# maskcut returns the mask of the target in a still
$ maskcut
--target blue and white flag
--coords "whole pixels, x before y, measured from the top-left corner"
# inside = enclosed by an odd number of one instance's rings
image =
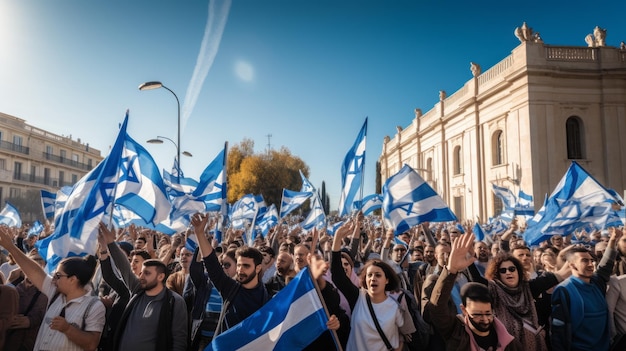
[[[504,207],[504,209],[512,209],[514,208],[517,201],[516,197],[515,196],[510,189],[502,187],[500,187],[494,184],[492,184],[492,189],[495,195],[496,196],[502,200]]]
[[[283,189],[280,212],[279,214],[280,218],[287,216],[291,212],[301,206],[304,202],[310,198],[314,194],[311,192],[302,192],[292,191],[287,189]]]
[[[198,181],[191,178],[177,176],[164,170],[163,171],[163,179],[168,191],[168,193],[170,196],[178,196],[184,194],[191,194],[195,190],[198,185]]]
[[[472,230],[472,231],[475,235],[475,241],[479,242],[484,240],[486,235],[485,236],[485,232],[478,222],[476,222],[473,227]]]
[[[231,209],[230,214],[231,221],[235,221],[245,219],[250,220],[254,220],[263,216],[267,209],[264,201],[262,195],[247,194],[241,198],[233,205]]]
[[[302,228],[306,230],[310,230],[316,228],[320,229],[326,227],[326,218],[324,210],[320,200],[318,196],[313,196],[311,203],[311,210],[309,214],[305,220],[301,224]]]
[[[327,227],[327,231],[328,235],[333,236],[334,236],[335,232],[344,224],[344,221],[340,221],[333,224],[329,224]]]
[[[350,214],[352,208],[352,204],[357,194],[361,188],[365,161],[365,160],[367,125],[367,117],[352,147],[346,155],[343,162],[341,171],[342,187],[339,202],[339,216],[344,216]]]
[[[83,256],[89,254],[95,254],[97,247],[98,226],[114,200],[114,193],[120,171],[120,165],[125,142],[128,117],[127,113],[117,138],[108,156],[93,169],[76,183],[72,189],[59,216],[55,220],[55,229],[54,233],[36,243],[39,253],[47,262],[46,271],[52,272],[63,258],[74,256]]]
[[[533,218],[532,224],[525,231],[524,240],[530,245],[535,245],[550,238],[553,234],[568,235],[578,229],[590,224],[597,226],[606,224],[608,213],[611,209],[611,203],[616,201],[612,194],[598,182],[576,162],[572,162],[568,170],[548,199],[542,217],[538,219]]]
[[[9,227],[13,227],[20,228],[22,225],[21,217],[17,209],[12,205],[8,202],[6,202],[5,206],[0,213],[0,224],[5,225]]]
[[[65,206],[66,202],[74,187],[72,186],[64,186],[57,191],[55,200],[54,219],[55,226],[57,226],[58,219],[60,219],[62,211]]]
[[[361,200],[355,200],[353,203],[354,209],[358,211],[359,210],[363,212],[363,215],[367,215],[374,211],[374,210],[382,208],[382,195],[378,194],[372,194],[367,196],[366,196]]]
[[[225,146],[204,170],[200,177],[199,183],[192,195],[205,203],[206,211],[217,211],[222,212],[225,216],[225,207],[227,195],[226,172],[226,168],[225,165],[227,148]]]
[[[265,236],[269,233],[269,230],[273,227],[277,225],[278,221],[278,213],[274,204],[272,204],[262,218],[258,221],[256,225],[261,229],[261,233]]]
[[[315,193],[315,188],[310,182],[304,175],[300,169],[299,171],[301,176],[302,182],[302,186],[300,192],[306,192]]]
[[[307,266],[293,278],[287,286],[280,291],[262,307],[245,320],[217,336],[206,349],[214,351],[257,350],[302,350],[328,329],[326,325],[328,318],[323,307],[322,302],[314,286]]]
[[[27,234],[27,236],[38,236],[42,233],[45,228],[43,224],[39,221],[37,220],[35,221],[34,221]]]
[[[520,188],[514,213],[517,216],[521,216],[527,221],[531,219],[535,214],[534,207],[534,203],[532,195],[525,194]]]
[[[43,212],[46,219],[54,218],[55,211],[55,207],[56,193],[51,192],[42,189],[40,192],[41,194],[41,199]]]
[[[420,175],[409,166],[405,164],[401,170],[386,181],[383,187],[383,216],[387,227],[394,228],[396,235],[402,233],[423,222],[438,222],[457,221],[457,218],[440,196],[424,181]]]
[[[126,133],[123,134],[124,139],[123,148],[120,156],[119,169],[115,191],[114,200],[116,204],[123,206],[135,213],[146,222],[155,225],[168,218],[170,212],[171,206],[167,193],[166,187],[158,168],[151,155],[141,145],[136,142]]]

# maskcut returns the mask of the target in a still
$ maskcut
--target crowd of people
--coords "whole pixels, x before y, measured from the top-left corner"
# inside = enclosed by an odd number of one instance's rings
[[[378,224],[374,217],[354,216],[347,220],[331,236],[324,230],[305,231],[297,225],[278,224],[266,237],[257,236],[253,243],[246,243],[244,230],[227,229],[219,243],[215,236],[216,218],[200,213],[193,216],[188,231],[170,236],[136,226],[114,229],[100,222],[97,253],[83,257],[69,257],[54,263],[55,270],[48,275],[44,258],[39,255],[34,243],[46,236],[27,235],[27,228],[0,227],[0,350],[204,350],[212,340],[258,311],[307,267],[318,287],[328,315],[325,332],[301,349],[310,350],[600,350],[626,350],[626,236],[622,235],[623,228],[556,235],[532,248],[523,241],[524,228],[514,219],[505,231],[478,241],[472,231],[473,223],[423,223],[399,234]],[[194,236],[196,245],[187,245]]]

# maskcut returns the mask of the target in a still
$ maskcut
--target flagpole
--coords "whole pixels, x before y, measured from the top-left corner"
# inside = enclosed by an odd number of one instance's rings
[[[307,269],[308,273],[312,281],[323,308],[328,319],[330,319],[330,314],[327,306],[323,297],[322,298],[321,290],[319,287],[317,280],[312,276],[311,269]],[[343,351],[343,349],[340,342],[339,341],[338,336],[335,330],[331,330],[329,329],[330,332],[333,340],[336,346],[337,351]],[[327,282],[328,285],[331,282]]]

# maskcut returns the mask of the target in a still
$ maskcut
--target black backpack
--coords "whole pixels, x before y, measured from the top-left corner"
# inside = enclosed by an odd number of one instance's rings
[[[401,289],[401,292],[397,299],[398,303],[401,303],[402,299],[406,299],[406,304],[416,330],[412,335],[412,340],[409,342],[404,342],[408,350],[414,351],[427,349],[430,341],[431,329],[430,325],[424,321],[417,303],[412,293],[405,289]]]

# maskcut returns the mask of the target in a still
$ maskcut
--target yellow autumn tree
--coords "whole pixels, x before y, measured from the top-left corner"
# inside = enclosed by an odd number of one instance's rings
[[[300,190],[302,183],[299,173],[300,169],[307,178],[309,174],[309,168],[303,160],[296,156],[292,155],[289,149],[283,146],[278,150],[272,150],[268,153],[253,153],[254,142],[248,138],[239,143],[229,150],[227,165],[228,175],[228,202],[232,204],[246,194],[261,194],[264,198],[267,205],[274,204],[279,211],[283,188],[296,191]]]

